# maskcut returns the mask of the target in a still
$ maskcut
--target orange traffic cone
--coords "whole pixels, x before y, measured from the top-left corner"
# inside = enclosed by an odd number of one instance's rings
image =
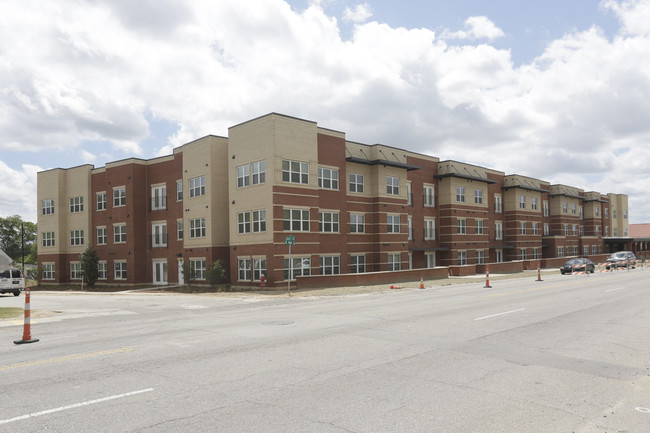
[[[30,289],[26,287],[25,292],[25,299],[24,322],[24,327],[23,336],[22,340],[17,340],[13,342],[16,344],[21,344],[37,342],[40,340],[38,339],[32,339],[31,334],[31,317],[30,294]]]
[[[424,285],[423,281],[423,277],[421,277],[420,288],[420,289],[424,289],[425,288]]]

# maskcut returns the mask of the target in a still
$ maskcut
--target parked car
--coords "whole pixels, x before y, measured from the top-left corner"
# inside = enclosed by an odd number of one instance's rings
[[[566,262],[560,269],[562,274],[570,274],[573,272],[585,272],[594,273],[595,269],[595,265],[590,259],[584,258],[574,258]]]
[[[620,251],[610,255],[610,256],[607,260],[606,269],[614,268],[623,267],[627,268],[628,266],[635,267],[636,256],[632,252],[628,251]]]
[[[15,296],[19,296],[21,291],[24,291],[25,287],[25,282],[24,277],[22,273],[19,269],[7,269],[7,270],[0,272],[0,294],[11,293]]]

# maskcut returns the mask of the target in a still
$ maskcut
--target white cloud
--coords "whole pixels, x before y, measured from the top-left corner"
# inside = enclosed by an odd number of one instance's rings
[[[346,7],[344,11],[343,20],[347,22],[359,23],[364,22],[371,18],[373,14],[372,9],[368,3],[365,3],[357,5],[353,8]]]
[[[492,22],[488,17],[482,16],[474,16],[466,19],[465,24],[465,30],[461,30],[453,32],[446,30],[442,33],[441,37],[444,39],[454,39],[473,40],[482,39],[493,40],[504,36],[506,34]]]
[[[345,131],[351,140],[372,143],[379,142],[445,158],[451,158],[604,192],[630,193],[631,222],[650,221],[650,199],[647,195],[650,133],[646,115],[650,110],[650,25],[648,1],[608,1],[602,4],[621,18],[621,32],[610,40],[597,28],[568,34],[550,44],[534,62],[515,68],[508,50],[498,49],[488,43],[504,34],[488,17],[468,17],[463,31],[436,36],[433,30],[397,28],[362,17],[371,13],[363,4],[349,10],[356,23],[351,39],[342,41],[337,19],[327,15],[316,0],[306,10],[294,11],[283,0],[198,0],[190,3],[168,0],[164,3],[90,0],[53,1],[43,3],[0,1],[0,151],[9,152],[78,148],[89,162],[95,153],[85,143],[110,143],[94,161],[136,155],[148,157],[171,151],[169,147],[145,148],[142,141],[150,135],[149,118],[165,119],[180,127],[168,141],[176,146],[208,134],[226,135],[228,126],[273,111],[317,121],[322,126]],[[35,188],[31,196],[8,207],[0,203],[0,215],[26,211],[35,215]],[[27,176],[28,171],[0,166],[0,182],[18,187],[17,176]]]
[[[19,215],[23,217],[23,220],[36,222],[36,213],[37,209],[36,196],[36,173],[43,169],[33,165],[24,164],[19,168],[10,167],[2,161],[0,161],[0,197],[2,197],[2,204],[0,207],[0,216],[5,217],[13,215]]]

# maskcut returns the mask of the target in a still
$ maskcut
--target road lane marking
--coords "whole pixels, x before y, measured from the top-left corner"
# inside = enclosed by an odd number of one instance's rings
[[[475,321],[500,316],[517,312],[525,310],[525,308],[520,308],[522,309],[513,310],[505,312],[494,314],[477,318],[474,319]]]
[[[107,397],[83,402],[69,405],[61,407],[33,413],[4,420],[0,420],[0,424],[7,424],[13,422],[35,417],[81,407],[117,399],[153,391],[155,388],[150,388],[131,392]]]
[[[621,290],[625,289],[625,287],[621,287],[617,288],[606,290],[606,292],[609,292]]]
[[[15,364],[0,367],[0,371],[5,370],[22,367],[47,364],[71,360],[81,359],[105,355],[127,352],[129,351],[136,350],[133,348],[122,348],[118,349],[104,351],[84,354],[69,355],[64,357],[48,359],[43,360],[31,361]]]

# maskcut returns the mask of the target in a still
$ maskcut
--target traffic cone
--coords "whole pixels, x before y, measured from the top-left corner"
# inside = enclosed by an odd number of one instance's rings
[[[425,288],[424,285],[423,281],[423,277],[421,277],[420,288],[420,289],[424,289]]]
[[[25,292],[25,299],[24,322],[24,327],[23,336],[22,340],[17,340],[13,342],[16,344],[21,344],[38,342],[40,339],[32,339],[31,334],[31,318],[30,293],[30,289],[26,287]]]

